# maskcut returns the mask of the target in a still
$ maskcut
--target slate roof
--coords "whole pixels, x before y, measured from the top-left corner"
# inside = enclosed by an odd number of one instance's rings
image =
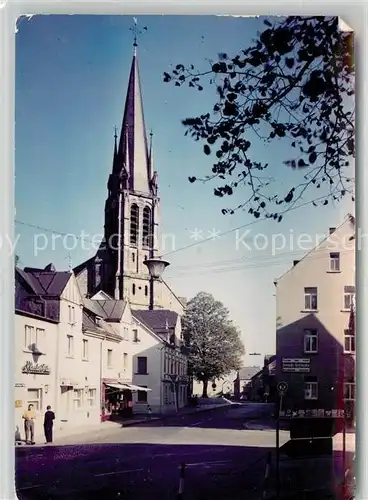
[[[87,331],[92,331],[96,333],[99,333],[103,335],[106,333],[111,337],[121,341],[121,335],[115,330],[113,326],[102,319],[98,325],[96,321],[96,316],[93,312],[88,310],[89,309],[84,309],[82,318],[82,327],[84,331],[89,330]]]
[[[23,313],[39,317],[59,323],[60,315],[60,298],[71,276],[71,272],[57,272],[51,263],[45,269],[31,268],[27,267],[23,269],[15,268],[15,310],[19,313]]]
[[[71,272],[60,272],[41,269],[29,268],[24,268],[24,270],[17,268],[16,270],[18,273],[27,283],[31,287],[34,294],[44,296],[60,296],[63,292],[71,276]]]
[[[242,380],[249,380],[261,370],[261,367],[253,366],[249,366],[251,367],[246,367],[242,368],[239,372],[239,379]]]
[[[156,333],[166,333],[166,325],[170,330],[176,327],[178,315],[176,312],[170,310],[162,309],[158,309],[154,310],[133,310],[132,315],[151,329]]]
[[[85,298],[83,299],[84,307],[92,312],[96,315],[106,320],[111,321],[120,321],[123,314],[127,303],[123,300],[96,300]]]

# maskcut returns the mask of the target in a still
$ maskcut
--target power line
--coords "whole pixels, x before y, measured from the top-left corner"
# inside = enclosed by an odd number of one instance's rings
[[[280,260],[272,261],[272,257],[268,257],[271,262],[256,262],[255,264],[237,265],[216,269],[204,269],[194,270],[197,276],[198,275],[221,274],[231,272],[237,271],[238,272],[250,269],[256,268],[260,268],[274,267],[279,265],[290,264],[290,259],[286,260]],[[185,270],[178,273],[174,276],[177,278],[184,277],[190,274],[194,274],[190,270],[190,265],[187,273]],[[321,259],[327,257],[324,255],[318,255],[316,256],[310,256],[309,259],[312,260]],[[349,252],[353,252],[353,250],[340,250],[339,253]],[[283,254],[287,254],[286,252]]]
[[[255,220],[251,222],[228,230],[218,234],[218,237],[224,236],[241,229],[243,229],[265,220],[270,220],[266,217],[255,219]],[[198,245],[209,241],[213,241],[213,236],[208,238],[204,239],[182,247],[178,249],[173,250],[161,256],[166,257],[173,254],[193,247]],[[326,200],[326,196],[322,196],[310,201],[292,207],[284,211],[279,213],[278,215],[283,215],[292,211],[322,200]]]
[[[315,248],[305,250],[300,250],[288,252],[282,252],[278,255],[270,255],[242,257],[243,258],[228,260],[220,261],[216,261],[204,264],[191,265],[179,266],[175,266],[175,270],[184,271],[188,269],[196,269],[211,270],[211,268],[218,267],[224,265],[224,266],[234,264],[247,264],[250,260],[255,261],[266,261],[272,259],[276,259],[280,257],[288,256],[292,257],[297,255],[302,259],[307,253],[311,251],[318,252],[322,252],[326,249]],[[339,253],[342,253],[341,249]]]
[[[88,242],[94,244],[97,242],[86,236],[78,236],[71,233],[67,233],[48,228],[34,224],[29,223],[16,219],[15,223],[21,225],[57,235],[66,237],[67,236],[71,236],[77,240]],[[230,229],[218,234],[217,237],[225,236],[234,232],[238,230],[253,226],[253,225],[265,220],[268,220],[267,217],[261,217],[263,218],[256,219],[248,223]],[[165,257],[176,253],[199,245],[205,243],[209,241],[213,241],[213,237],[211,237],[198,241],[197,241],[166,253],[161,256]],[[289,212],[297,209],[302,208],[313,203],[326,199],[325,195],[310,201],[291,207],[278,215],[282,215]]]

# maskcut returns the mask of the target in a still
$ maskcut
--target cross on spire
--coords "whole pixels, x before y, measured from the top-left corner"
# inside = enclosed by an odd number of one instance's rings
[[[132,32],[134,36],[134,41],[133,46],[135,51],[138,44],[138,36],[142,34],[146,31],[147,31],[147,27],[146,26],[142,28],[138,27],[138,21],[136,17],[133,17],[134,24],[130,29]]]

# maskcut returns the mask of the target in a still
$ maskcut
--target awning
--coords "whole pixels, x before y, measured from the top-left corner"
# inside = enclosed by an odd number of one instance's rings
[[[140,391],[147,392],[153,390],[145,387],[138,386],[131,384],[123,384],[127,387],[126,388],[132,391]]]
[[[140,391],[147,392],[152,390],[150,389],[145,387],[137,386],[132,384],[124,383],[106,383],[105,381],[105,385],[112,388],[117,389],[121,391],[125,390],[136,391]]]
[[[124,390],[126,389],[125,385],[112,383],[105,383],[106,386],[110,387],[115,389]]]

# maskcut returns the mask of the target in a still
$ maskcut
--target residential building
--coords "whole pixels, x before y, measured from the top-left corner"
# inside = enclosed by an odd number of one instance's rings
[[[54,405],[54,395],[52,390],[54,386],[56,358],[56,340],[58,336],[58,321],[53,317],[43,317],[31,312],[20,309],[23,305],[18,302],[15,314],[15,375],[14,379],[15,385],[14,395],[15,405],[15,439],[19,440],[24,436],[22,415],[29,404],[33,404],[38,416],[36,424],[36,430],[42,426],[40,422],[42,414],[48,404]]]
[[[305,421],[305,425],[309,425],[306,416],[324,418],[325,424],[319,424],[326,430],[334,419],[328,417],[339,417],[343,408],[347,409],[349,414],[354,414],[355,388],[355,333],[349,327],[349,323],[355,296],[355,218],[349,215],[338,228],[331,228],[327,237],[299,261],[294,261],[294,265],[275,282],[276,290],[277,330],[276,334],[277,356],[276,368],[278,381],[287,381],[288,387],[282,402],[282,415],[291,416],[294,409],[294,421]],[[292,424],[302,429],[303,424]]]
[[[210,380],[207,387],[208,397],[217,397],[221,395],[232,397],[234,394],[234,386],[237,375],[237,371],[231,371],[230,373],[214,379]],[[192,393],[194,396],[201,397],[203,392],[203,382],[195,379],[193,379],[192,384]]]
[[[234,382],[235,385],[234,390],[237,393],[239,393],[239,397],[246,400],[251,399],[252,378],[262,369],[258,366],[251,366],[247,367],[244,367],[240,369]]]
[[[139,401],[135,405],[136,413],[138,409],[138,404],[141,403],[144,412],[144,405],[148,404],[154,412],[165,413],[175,411],[185,406],[188,401],[188,353],[182,341],[180,316],[176,312],[162,309],[152,310],[133,310],[132,312],[135,329],[134,335],[137,343],[136,353],[133,357],[134,368],[133,373],[133,381],[136,385],[149,387],[151,391],[146,394],[138,394]]]
[[[42,417],[48,405],[52,406],[56,414],[55,429],[91,424],[99,421],[99,373],[94,369],[96,346],[84,344],[82,332],[82,301],[74,274],[67,272],[57,272],[51,263],[43,269],[28,268],[15,270],[15,316],[16,338],[15,389],[16,425],[22,433],[21,415],[30,402],[34,405],[38,415],[36,428],[37,434],[42,434]]]

